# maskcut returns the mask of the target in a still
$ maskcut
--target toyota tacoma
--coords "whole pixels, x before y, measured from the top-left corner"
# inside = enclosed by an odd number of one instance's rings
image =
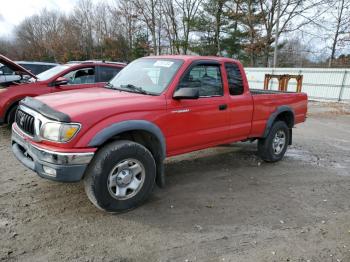
[[[244,70],[240,62],[232,59],[219,57],[181,56],[158,56],[138,59],[128,65],[103,88],[91,88],[46,95],[33,98],[27,98],[20,102],[12,129],[12,148],[15,155],[25,166],[44,178],[65,182],[84,181],[87,196],[96,207],[109,212],[120,212],[132,209],[144,202],[151,193],[155,183],[162,188],[165,183],[164,168],[164,158],[232,142],[257,140],[258,154],[264,161],[273,162],[281,160],[292,141],[292,128],[297,124],[305,121],[307,109],[307,95],[303,93],[284,92],[263,90],[250,90]]]

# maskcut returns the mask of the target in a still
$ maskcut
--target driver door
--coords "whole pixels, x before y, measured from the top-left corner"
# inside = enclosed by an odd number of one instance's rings
[[[96,82],[96,71],[94,66],[90,67],[82,68],[72,71],[62,76],[60,76],[68,80],[67,84],[60,85],[53,88],[52,92],[55,92],[73,90],[87,88],[96,87],[100,85]],[[102,86],[105,83],[101,83]]]
[[[167,141],[168,151],[169,155],[183,153],[198,149],[203,148],[211,144],[216,144],[224,141],[228,138],[229,130],[228,99],[224,94],[224,88],[222,78],[222,64],[210,60],[209,62],[197,63],[189,68],[183,75],[177,88],[177,90],[181,88],[199,88],[199,99],[182,99],[178,100],[172,99],[168,100],[168,114]]]

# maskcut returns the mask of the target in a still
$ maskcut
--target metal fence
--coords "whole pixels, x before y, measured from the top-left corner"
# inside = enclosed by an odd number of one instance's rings
[[[294,75],[299,74],[303,75],[302,91],[308,94],[309,98],[314,99],[334,100],[341,101],[350,101],[350,69],[333,69],[311,68],[248,68],[245,69],[250,87],[256,89],[263,89],[265,74],[292,74]],[[297,84],[295,79],[291,79],[288,87],[288,91],[295,91]],[[269,89],[277,90],[278,86],[278,81],[274,79],[270,81]]]

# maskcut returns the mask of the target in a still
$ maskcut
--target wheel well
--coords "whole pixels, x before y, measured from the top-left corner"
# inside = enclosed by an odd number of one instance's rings
[[[8,122],[8,118],[9,114],[14,107],[18,106],[19,102],[20,101],[17,101],[12,104],[11,105],[7,110],[5,114],[5,118],[3,119],[7,122],[6,123]]]
[[[113,141],[118,140],[124,140],[122,139],[133,141],[143,145],[144,146],[151,152],[154,157],[155,157],[162,154],[161,152],[162,150],[160,142],[157,137],[153,134],[147,131],[141,130],[131,130],[133,131],[129,131],[123,132],[107,140],[102,146]]]
[[[103,147],[106,144],[118,140],[128,140],[133,141],[142,145],[146,147],[150,151],[154,158],[156,163],[157,175],[156,182],[159,187],[164,187],[165,183],[164,172],[164,166],[163,162],[165,158],[165,152],[163,153],[162,145],[157,136],[148,131],[142,130],[133,130],[129,131],[123,132],[109,139],[102,145],[99,147]]]
[[[290,111],[285,111],[278,114],[278,115],[275,119],[275,121],[282,121],[286,123],[289,128],[292,128],[294,125],[294,114]]]

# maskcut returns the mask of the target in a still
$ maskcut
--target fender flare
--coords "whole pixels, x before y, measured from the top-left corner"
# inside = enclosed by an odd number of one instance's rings
[[[97,147],[105,143],[109,139],[119,134],[124,132],[137,130],[146,131],[156,136],[160,143],[162,156],[166,157],[166,147],[165,138],[160,128],[156,125],[151,122],[144,120],[128,120],[117,123],[113,124],[103,129],[96,134],[89,143],[88,147]]]
[[[158,126],[151,122],[143,120],[129,120],[113,124],[103,129],[96,134],[89,143],[89,147],[98,147],[105,143],[109,139],[115,136],[124,132],[138,130],[142,131],[146,131],[152,134],[157,138],[159,142],[161,147],[160,154],[160,159],[156,159],[157,167],[156,166],[157,172],[156,183],[161,188],[165,186],[164,163],[163,163],[166,156],[166,145],[165,138],[161,130]]]
[[[279,115],[284,112],[288,112],[292,113],[293,116],[291,128],[294,127],[295,116],[294,111],[291,107],[287,106],[283,105],[285,106],[280,106],[272,113],[271,114],[267,121],[267,122],[264,133],[262,137],[265,138],[266,138],[269,133],[270,130],[274,122],[278,116]]]

